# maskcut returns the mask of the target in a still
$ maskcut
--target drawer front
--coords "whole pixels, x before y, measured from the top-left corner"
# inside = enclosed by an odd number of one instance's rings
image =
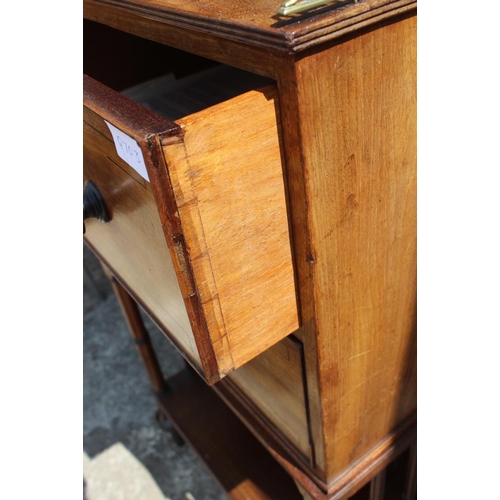
[[[291,443],[310,463],[312,459],[307,412],[307,400],[305,392],[305,373],[303,363],[303,347],[300,341],[290,337],[283,340],[228,376],[227,383],[236,388],[239,393],[255,413],[259,413],[271,426],[275,433],[284,437],[286,442]]]
[[[154,316],[154,320],[168,330],[174,338],[178,348],[200,367],[201,362],[172,260],[166,244],[154,197],[149,183],[117,155],[114,145],[109,138],[104,135],[105,131],[93,128],[91,124],[84,123],[84,180],[91,179],[98,187],[110,211],[111,223],[104,224],[94,219],[86,219],[86,239],[107,265],[126,285],[140,301],[144,308]]]
[[[272,86],[262,91],[252,91],[174,122],[168,120],[86,76],[84,82],[84,180],[91,178],[102,192],[111,215],[111,221],[106,224],[92,220],[86,221],[88,242],[209,383],[213,383],[261,353],[298,328],[298,322],[278,130],[276,89]],[[116,145],[108,123],[137,145],[144,159],[148,181],[118,155]]]

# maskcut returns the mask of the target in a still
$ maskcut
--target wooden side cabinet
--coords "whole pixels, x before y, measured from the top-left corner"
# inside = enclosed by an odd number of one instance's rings
[[[357,496],[370,483],[370,499],[390,498],[388,465],[405,456],[404,498],[416,498],[416,2],[404,0],[331,1],[297,13],[279,14],[280,1],[226,2],[159,0],[84,0],[84,184],[96,188],[106,216],[88,206],[84,239],[109,272],[164,414],[194,447],[213,449],[209,465],[232,498],[306,498],[338,500]],[[194,369],[165,382],[137,312],[140,305]],[[189,417],[202,407],[214,417],[202,434]],[[251,479],[236,484],[232,472],[246,469]]]

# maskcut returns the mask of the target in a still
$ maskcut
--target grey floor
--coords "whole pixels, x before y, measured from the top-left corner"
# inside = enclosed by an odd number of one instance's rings
[[[84,293],[83,354],[84,367],[83,382],[83,451],[84,500],[223,500],[227,498],[194,453],[186,446],[177,445],[170,433],[160,429],[155,420],[156,403],[145,372],[109,284],[93,254],[84,246],[84,260],[83,289]],[[145,318],[147,326],[165,376],[169,376],[183,369],[183,362],[180,356],[149,320]]]

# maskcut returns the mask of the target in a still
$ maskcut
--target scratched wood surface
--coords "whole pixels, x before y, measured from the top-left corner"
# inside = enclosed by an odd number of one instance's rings
[[[304,341],[311,416],[317,463],[316,473],[331,485],[357,461],[365,456],[416,409],[416,21],[416,17],[409,17],[366,32],[321,52],[312,52],[296,63],[278,84],[285,124],[284,139],[300,306],[303,328],[296,334]]]

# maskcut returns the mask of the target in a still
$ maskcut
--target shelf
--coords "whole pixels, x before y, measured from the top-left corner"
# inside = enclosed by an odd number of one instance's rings
[[[193,372],[185,370],[167,380],[169,392],[160,399],[160,405],[177,431],[194,450],[205,464],[231,500],[303,500],[291,478],[215,393]]]

